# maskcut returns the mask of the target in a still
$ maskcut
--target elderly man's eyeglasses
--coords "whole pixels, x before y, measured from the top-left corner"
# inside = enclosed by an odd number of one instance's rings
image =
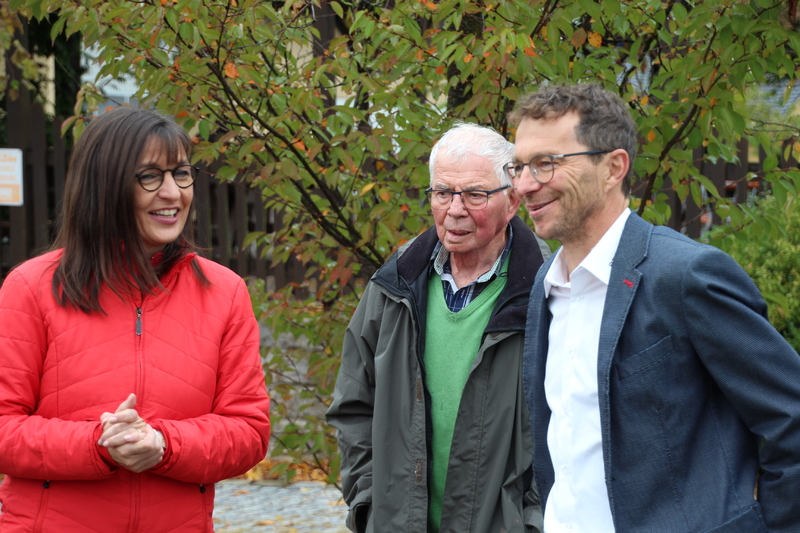
[[[164,176],[167,172],[171,173],[176,185],[180,188],[187,188],[193,185],[197,177],[199,169],[191,165],[181,165],[173,169],[162,169],[155,167],[145,169],[135,175],[140,186],[145,190],[151,192],[158,190],[161,186],[164,180]]]
[[[476,190],[458,191],[434,189],[427,189],[425,192],[433,209],[449,209],[455,195],[460,196],[465,209],[478,210],[486,208],[488,204],[489,195],[502,191],[511,187],[507,185],[491,190]]]
[[[558,155],[542,155],[534,156],[528,163],[516,162],[512,162],[505,165],[505,169],[507,173],[512,179],[516,179],[520,177],[525,167],[528,166],[533,177],[536,181],[542,184],[546,184],[553,179],[556,166],[556,160],[562,159],[568,157],[582,155],[592,155],[608,153],[612,150],[596,150]]]

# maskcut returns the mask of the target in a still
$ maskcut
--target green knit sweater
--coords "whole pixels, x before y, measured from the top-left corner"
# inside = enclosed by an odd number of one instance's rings
[[[440,276],[435,274],[430,277],[427,307],[426,338],[424,357],[426,372],[426,383],[431,396],[432,436],[432,465],[429,510],[428,532],[438,533],[441,520],[441,511],[451,445],[457,415],[463,389],[480,346],[483,335],[498,297],[506,283],[505,275],[498,276],[472,301],[463,309],[456,313],[449,310],[446,304]],[[507,260],[500,271],[504,274],[507,269]]]

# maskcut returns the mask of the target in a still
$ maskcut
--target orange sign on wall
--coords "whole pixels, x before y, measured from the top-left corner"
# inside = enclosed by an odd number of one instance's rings
[[[0,148],[0,205],[13,206],[19,206],[23,205],[23,155],[22,150],[18,149]]]

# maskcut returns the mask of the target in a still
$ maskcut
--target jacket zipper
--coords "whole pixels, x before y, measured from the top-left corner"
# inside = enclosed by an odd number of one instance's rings
[[[425,433],[426,457],[424,461],[418,458],[414,462],[414,479],[417,484],[426,483],[429,492],[430,473],[432,469],[432,432],[431,409],[429,401],[429,393],[424,382],[425,376],[425,367],[423,355],[423,328],[416,303],[415,293],[404,279],[407,294],[405,298],[408,302],[408,307],[411,312],[413,320],[416,326],[416,358],[420,367],[420,377],[417,381],[416,388],[417,401],[422,401],[425,415]]]
[[[140,519],[139,515],[140,497],[142,489],[142,481],[140,475],[133,475],[131,478],[131,482],[134,487],[132,492],[133,494],[133,505],[134,511],[131,515],[131,521],[129,527],[129,531],[132,533],[138,531]]]
[[[42,494],[38,515],[34,527],[34,532],[38,533],[42,531],[43,523],[46,512],[47,512],[49,496],[50,480],[46,480],[43,484],[43,488],[45,489]]]
[[[136,311],[136,316],[135,331],[136,335],[141,336],[142,334],[142,308],[137,306]]]
[[[144,370],[143,355],[143,309],[144,297],[141,304],[136,309],[135,333],[137,337],[136,342],[137,373],[134,393],[135,392],[138,398],[137,405],[142,399],[141,393],[143,389]]]
[[[142,303],[136,307],[135,333],[136,337],[136,355],[137,373],[134,392],[137,394],[137,409],[142,398],[141,391],[143,387],[142,383],[143,379],[143,366],[142,345],[143,323],[142,319],[143,313],[143,304],[144,298],[142,298]],[[131,477],[131,483],[133,487],[132,496],[132,504],[133,510],[129,527],[131,532],[138,530],[139,518],[140,495],[141,487],[140,476],[135,475]]]

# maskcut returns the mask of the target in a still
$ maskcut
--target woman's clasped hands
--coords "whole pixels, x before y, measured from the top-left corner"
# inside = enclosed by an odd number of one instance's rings
[[[137,473],[145,471],[160,463],[164,456],[164,447],[163,437],[146,422],[142,419],[134,408],[136,404],[136,395],[131,393],[120,405],[114,413],[103,412],[100,419],[104,429],[97,445],[107,448],[112,459],[120,466]]]

